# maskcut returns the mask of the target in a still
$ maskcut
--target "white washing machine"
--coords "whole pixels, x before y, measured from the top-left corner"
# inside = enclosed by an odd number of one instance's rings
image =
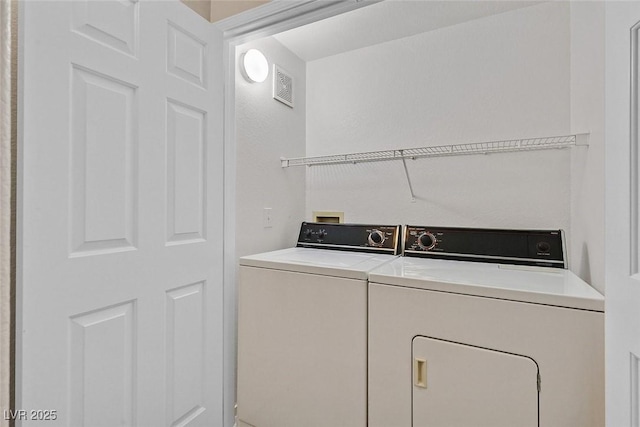
[[[297,247],[241,258],[239,275],[237,411],[240,426],[271,427],[358,427],[367,425],[367,276],[369,271],[395,259],[399,251],[400,226],[358,225],[303,223],[300,231]]]
[[[369,273],[368,389],[369,427],[419,426],[474,427],[487,426],[604,427],[604,297],[566,268],[562,231],[521,231],[408,226],[405,230],[405,255]]]

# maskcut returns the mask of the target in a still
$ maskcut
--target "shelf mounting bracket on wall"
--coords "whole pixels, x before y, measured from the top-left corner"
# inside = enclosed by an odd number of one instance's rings
[[[588,146],[589,132],[569,135],[548,137],[516,139],[473,143],[442,145],[413,148],[375,151],[321,156],[293,158],[281,158],[281,166],[285,168],[295,166],[307,166],[341,164],[354,164],[368,162],[375,162],[395,160],[402,160],[413,203],[416,199],[405,159],[412,159],[450,156],[512,152],[571,148],[577,146]]]
[[[416,199],[412,185],[409,172],[407,167],[406,160],[406,159],[403,154],[403,150],[399,150],[401,155],[403,156],[402,159],[403,164],[405,173],[407,180],[408,185],[411,196],[411,201],[412,203],[416,201]]]

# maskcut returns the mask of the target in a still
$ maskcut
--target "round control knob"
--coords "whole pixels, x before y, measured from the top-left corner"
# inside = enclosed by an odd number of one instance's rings
[[[321,239],[323,239],[327,234],[325,230],[323,229],[321,230],[319,230],[318,234],[318,238]]]
[[[436,240],[435,236],[431,233],[430,232],[426,232],[421,234],[420,234],[418,238],[418,246],[423,249],[425,250],[429,250],[436,246]]]
[[[550,251],[551,247],[549,243],[544,241],[538,243],[537,246],[538,251],[541,252],[546,253]]]
[[[368,241],[370,245],[375,246],[381,246],[383,243],[385,239],[384,233],[379,230],[374,230],[369,234],[368,239]]]
[[[307,238],[311,238],[312,236],[312,231],[311,229],[307,229],[305,233],[305,237]]]

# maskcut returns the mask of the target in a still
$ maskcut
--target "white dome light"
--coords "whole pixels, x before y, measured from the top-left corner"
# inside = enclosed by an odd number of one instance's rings
[[[252,82],[264,82],[268,76],[269,68],[266,57],[258,49],[250,49],[243,55],[242,62],[245,76]]]

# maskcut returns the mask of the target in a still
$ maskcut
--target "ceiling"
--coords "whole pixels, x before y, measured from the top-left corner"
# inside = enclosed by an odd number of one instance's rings
[[[212,22],[217,22],[251,9],[265,4],[269,2],[269,0],[180,0],[204,18]]]
[[[217,22],[245,11],[266,4],[270,0],[261,0],[257,1],[245,0],[211,0],[211,7],[210,22]]]
[[[458,1],[454,0],[442,1],[418,0],[388,0],[369,5],[355,10],[278,34],[274,36],[278,41],[305,61],[312,61],[345,52],[394,40],[488,16],[502,13],[540,3],[540,1]]]

